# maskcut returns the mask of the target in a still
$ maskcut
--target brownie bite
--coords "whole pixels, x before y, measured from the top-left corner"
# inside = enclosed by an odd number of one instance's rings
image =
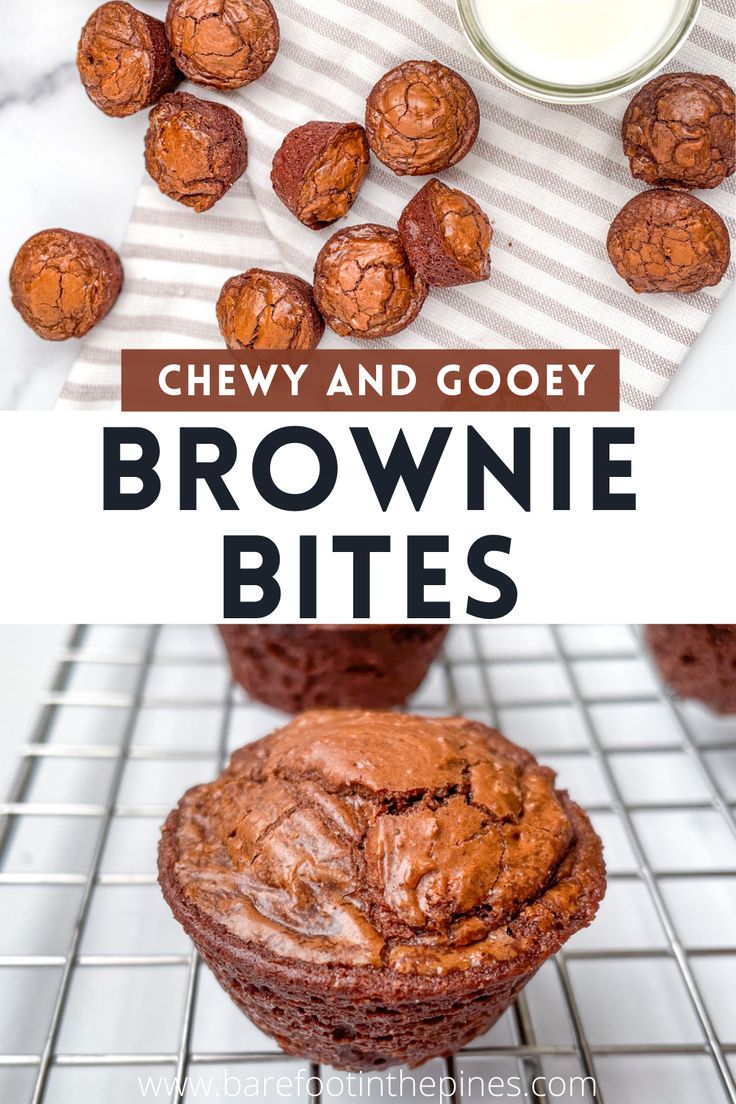
[[[399,233],[390,227],[373,224],[363,224],[338,231],[328,240],[317,257],[314,272],[314,292],[317,305],[327,324],[340,336],[361,339],[369,339],[390,336],[406,328],[417,316],[427,295],[427,285],[421,276],[412,268]]]
[[[680,698],[700,700],[717,714],[736,714],[736,625],[650,625],[645,629],[646,641],[665,681]]]
[[[170,0],[166,20],[166,29],[175,61],[180,70],[193,82],[224,90],[240,88],[259,78],[271,65],[278,51],[280,36],[278,20],[270,0]]]
[[[477,137],[480,118],[477,100],[470,86],[459,74],[436,61],[411,60],[403,63],[383,75],[369,94],[366,111],[366,130],[370,147],[378,159],[398,175],[428,175],[439,172],[457,163],[469,152]]]
[[[148,172],[163,194],[199,212],[208,210],[221,199],[245,171],[247,164],[247,142],[241,118],[236,112],[227,106],[182,92],[166,94],[151,112],[145,142],[145,163]]]
[[[328,710],[303,713],[282,729],[235,752],[227,769],[215,781],[189,789],[164,825],[159,850],[159,879],[165,898],[223,988],[260,1029],[274,1038],[287,1053],[346,1069],[369,1071],[403,1063],[413,1066],[454,1052],[490,1028],[540,967],[575,932],[592,921],[606,886],[601,844],[584,812],[555,783],[555,773],[489,727],[457,717],[425,717],[360,710]]]
[[[451,188],[436,178],[424,185],[403,210],[398,225],[404,246],[412,266],[430,286],[452,286],[487,280],[490,275],[490,260],[489,251],[493,232],[488,218],[474,199],[460,190]]]
[[[384,708],[402,705],[423,681],[446,636],[447,628],[440,625],[291,625],[246,624],[221,626],[220,631],[227,648],[233,677],[253,697],[285,712],[297,712],[306,708],[358,706]]]
[[[119,295],[123,281],[123,271],[119,256],[111,247],[101,240],[64,229],[57,228],[40,231],[23,244],[15,257],[10,274],[10,286],[13,304],[29,327],[46,340],[60,341],[85,335],[108,313]]]
[[[663,74],[648,83],[634,96],[624,116],[622,134],[625,155],[629,158],[633,175],[651,185],[692,189],[708,189],[716,187],[733,174],[736,167],[735,99],[733,89],[718,76],[688,72]]]
[[[228,348],[237,349],[256,348],[279,349],[313,349],[318,345],[324,332],[324,322],[315,305],[311,286],[299,277],[286,273],[253,268],[227,280],[221,289],[216,308],[219,326]]]
[[[722,219],[710,206],[686,192],[663,189],[643,191],[629,201],[612,222],[607,241],[608,254],[619,275],[637,292],[669,292],[692,293],[718,284],[727,270],[730,259],[730,241],[728,231]]]
[[[175,87],[180,78],[172,57],[163,22],[138,10],[123,0],[112,0],[97,8],[88,19],[82,31],[77,52],[77,66],[83,86],[92,102],[107,115],[118,117],[128,116],[152,105],[164,94]]]
[[[353,204],[369,166],[369,151],[364,129],[356,122],[343,123],[312,121],[289,132],[273,158],[271,179],[274,190],[281,200],[302,223],[311,229],[318,230],[344,216]]]

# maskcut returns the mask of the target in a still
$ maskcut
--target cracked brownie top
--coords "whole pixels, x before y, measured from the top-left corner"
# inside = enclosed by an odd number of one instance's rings
[[[409,60],[383,75],[368,96],[366,110],[366,128],[369,144],[377,158],[398,175],[426,175],[439,172],[455,164],[467,154],[477,138],[480,117],[477,100],[470,86],[459,74],[436,61]]]
[[[280,37],[278,20],[270,0],[170,0],[165,23],[174,58],[179,69],[192,81],[224,90],[239,88],[259,78],[273,62],[279,47]]]
[[[160,96],[174,87],[180,78],[171,56],[163,22],[139,11],[124,0],[111,0],[92,12],[82,31],[77,51],[77,64],[81,80],[89,97],[100,110],[113,117],[128,116],[156,102]]]
[[[188,791],[164,830],[175,835],[174,891],[232,935],[271,954],[312,964],[389,968],[401,974],[438,975],[555,950],[573,931],[591,921],[605,885],[600,843],[584,815],[554,784],[555,774],[491,728],[459,718],[434,718],[356,710],[323,710],[304,713],[279,731],[237,751],[219,779]]]
[[[253,268],[226,281],[220,293],[217,304],[218,323],[228,348],[311,349],[317,346],[324,331],[324,323],[315,306],[310,285],[294,275]]]
[[[342,123],[311,121],[289,132],[273,158],[271,180],[276,194],[305,226],[316,230],[328,225],[345,215],[354,202],[369,165],[369,153],[364,129],[355,122]]]
[[[727,227],[714,209],[689,193],[667,189],[653,189],[637,194],[623,207],[614,220],[609,231],[607,245],[609,256],[618,273],[637,292],[669,292],[692,293],[718,284],[727,270],[730,259],[730,240]]]
[[[392,228],[375,224],[361,224],[337,231],[325,244],[316,259],[314,271],[314,293],[317,306],[329,326],[341,336],[366,339],[390,336],[404,329],[418,316],[427,294],[427,285],[420,275],[411,268],[400,234]]]
[[[199,212],[211,209],[243,174],[248,166],[247,141],[240,115],[227,106],[183,92],[166,94],[150,113],[148,129],[145,138],[145,167],[163,194]]]
[[[58,341],[84,336],[108,313],[120,292],[123,280],[122,265],[117,254],[110,246],[98,239],[61,228],[42,230],[27,240],[17,253],[10,272],[10,285],[13,304],[30,327],[44,339]]]
[[[662,74],[643,87],[631,101],[623,120],[622,133],[625,154],[629,158],[633,175],[649,184],[689,188],[715,188],[732,174],[736,166],[735,128],[736,112],[733,91],[725,81],[714,75],[686,72]]]

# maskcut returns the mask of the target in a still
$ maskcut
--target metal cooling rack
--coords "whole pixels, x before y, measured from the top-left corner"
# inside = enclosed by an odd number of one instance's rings
[[[223,1070],[294,1070],[303,1064],[286,1057],[235,1009],[214,982],[167,911],[155,882],[155,846],[160,820],[188,785],[214,775],[234,747],[263,735],[284,718],[250,700],[230,683],[219,641],[208,628],[77,627],[63,652],[7,801],[0,805],[0,1101],[53,1104],[142,1100],[139,1077]],[[520,1076],[527,1095],[534,1076],[594,1076],[599,1103],[736,1103],[736,822],[736,720],[718,720],[696,705],[678,703],[663,689],[634,631],[626,627],[454,627],[444,654],[411,704],[418,712],[459,712],[493,723],[558,770],[561,782],[587,807],[605,841],[610,887],[598,919],[540,972],[493,1030],[446,1063],[431,1063],[434,1074]],[[471,1104],[481,1097],[457,1094],[436,1099]]]

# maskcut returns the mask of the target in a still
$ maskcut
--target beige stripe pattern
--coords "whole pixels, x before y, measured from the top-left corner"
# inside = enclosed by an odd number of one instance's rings
[[[622,406],[648,410],[661,394],[728,285],[732,271],[719,287],[691,296],[637,296],[618,278],[607,259],[604,242],[612,216],[640,187],[631,177],[620,146],[620,121],[627,102],[622,98],[574,108],[542,104],[518,95],[497,81],[474,56],[460,30],[454,0],[329,0],[275,0],[283,41],[276,62],[262,79],[235,93],[202,92],[208,98],[218,97],[242,114],[249,141],[248,172],[212,211],[198,215],[162,196],[147,177],[142,183],[122,250],[127,283],[112,313],[84,342],[58,404],[66,408],[117,408],[120,348],[223,347],[214,312],[219,289],[228,276],[252,266],[290,271],[311,280],[314,258],[330,231],[316,233],[301,226],[278,200],[270,187],[270,161],[288,129],[314,118],[362,120],[366,95],[381,73],[408,57],[436,58],[456,69],[473,84],[481,108],[481,135],[470,154],[442,178],[476,196],[494,221],[493,273],[489,283],[433,292],[416,322],[406,331],[372,347],[562,348],[615,347],[622,351]],[[706,0],[692,37],[669,67],[715,73],[734,82],[734,0]],[[370,174],[347,221],[395,223],[402,208],[424,181],[396,177],[373,158]],[[704,196],[735,231],[734,181]],[[323,346],[337,348],[345,342],[328,331]]]

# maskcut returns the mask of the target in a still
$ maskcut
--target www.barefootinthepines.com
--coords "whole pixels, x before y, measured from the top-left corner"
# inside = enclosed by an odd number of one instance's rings
[[[238,1100],[335,1101],[358,1100],[440,1101],[523,1100],[588,1101],[598,1097],[595,1078],[578,1075],[542,1075],[531,1071],[526,1075],[489,1075],[456,1068],[454,1074],[435,1072],[420,1071],[390,1070],[380,1073],[357,1073],[332,1071],[317,1075],[304,1066],[291,1073],[247,1073],[223,1067],[214,1073],[190,1073],[182,1079],[167,1075],[137,1076],[140,1099],[149,1100],[180,1098],[190,1100]]]

